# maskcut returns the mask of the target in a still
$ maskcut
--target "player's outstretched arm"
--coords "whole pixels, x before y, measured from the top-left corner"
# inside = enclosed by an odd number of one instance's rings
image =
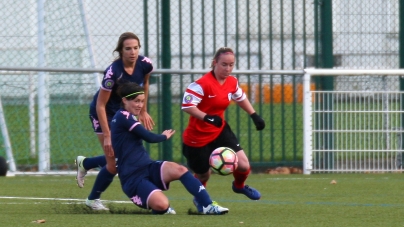
[[[265,127],[265,122],[255,111],[248,99],[244,99],[244,100],[236,103],[245,111],[249,114],[253,121],[258,131],[263,130]]]
[[[167,138],[167,140],[171,138],[171,137],[175,132],[175,130],[171,129],[167,130],[164,130],[162,133],[163,136],[164,134]]]
[[[175,130],[169,129],[171,130],[166,130],[161,134],[156,134],[147,130],[142,125],[138,124],[133,128],[131,132],[134,133],[141,138],[147,142],[151,143],[155,143],[162,142],[169,139],[175,132]]]

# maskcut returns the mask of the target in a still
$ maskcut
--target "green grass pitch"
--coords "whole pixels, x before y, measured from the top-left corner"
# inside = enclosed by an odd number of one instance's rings
[[[174,215],[153,215],[130,204],[121,189],[117,177],[102,197],[106,204],[111,210],[98,212],[88,209],[84,204],[84,200],[89,193],[95,177],[87,176],[85,186],[82,190],[76,186],[74,176],[28,176],[0,177],[0,226],[35,226],[34,220],[43,219],[47,222],[39,225],[49,226],[201,226],[332,226],[403,226],[403,206],[402,199],[404,195],[402,188],[404,180],[401,174],[339,174],[283,175],[251,174],[247,183],[261,191],[263,197],[258,201],[252,201],[243,195],[233,193],[230,185],[234,177],[214,175],[208,183],[207,188],[212,198],[230,210],[228,214],[220,216],[195,215],[196,210],[192,203],[192,197],[182,186],[179,181],[172,182],[170,190],[165,193],[178,214]],[[334,179],[338,184],[329,184]]]

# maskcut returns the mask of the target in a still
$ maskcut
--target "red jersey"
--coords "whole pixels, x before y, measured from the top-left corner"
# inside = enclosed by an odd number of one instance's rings
[[[189,85],[184,94],[182,105],[182,109],[198,107],[196,108],[209,115],[216,115],[221,117],[224,122],[224,112],[232,100],[239,102],[245,99],[246,95],[239,86],[237,78],[233,76],[227,77],[224,83],[221,86],[211,71]],[[202,147],[216,139],[223,129],[224,125],[220,128],[191,116],[190,115],[189,123],[183,134],[183,141],[186,145],[194,147]]]

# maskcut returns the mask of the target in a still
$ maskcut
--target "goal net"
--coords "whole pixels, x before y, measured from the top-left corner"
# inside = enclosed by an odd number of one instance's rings
[[[328,172],[341,173],[354,173],[401,172],[402,168],[402,162],[404,122],[404,84],[400,75],[404,75],[404,70],[333,70],[306,69],[304,79],[304,164],[304,174]],[[311,89],[317,78],[332,77],[333,89],[329,90]]]

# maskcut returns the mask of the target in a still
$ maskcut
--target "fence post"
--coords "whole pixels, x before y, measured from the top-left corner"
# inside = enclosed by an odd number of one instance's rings
[[[399,51],[399,68],[404,68],[404,3],[403,1],[399,1]],[[400,75],[399,80],[400,91],[404,91],[404,78]],[[400,106],[403,107],[404,103],[404,94],[401,94],[400,101]],[[404,113],[401,113],[401,127],[404,128]],[[401,138],[400,151],[404,146],[404,140]],[[402,167],[402,163],[400,163],[401,165]]]
[[[167,69],[171,69],[170,32],[170,0],[162,0],[161,3],[162,17],[161,15],[162,33],[162,48],[161,46],[162,54],[162,68]],[[172,118],[171,109],[172,105],[171,94],[171,74],[162,74],[162,110],[164,111],[163,122],[163,129],[172,129]],[[163,143],[163,160],[172,160],[172,140],[168,140]]]

